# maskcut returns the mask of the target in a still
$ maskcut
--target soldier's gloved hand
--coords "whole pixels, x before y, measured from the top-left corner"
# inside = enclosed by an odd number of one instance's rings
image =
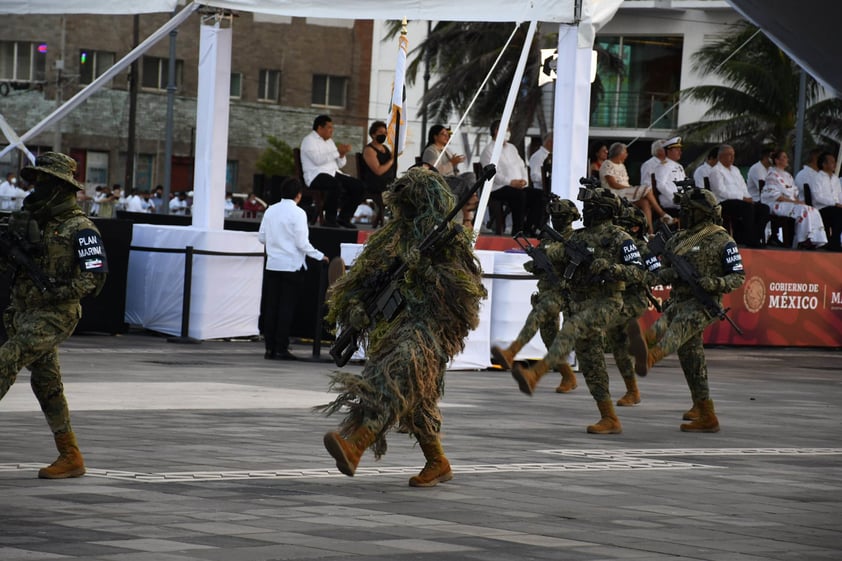
[[[675,270],[670,267],[665,267],[658,270],[656,274],[657,279],[659,283],[664,284],[671,284],[677,280],[678,280],[678,275]]]
[[[701,288],[707,292],[712,293],[721,292],[725,289],[725,284],[724,279],[717,277],[701,277],[698,282]]]
[[[610,269],[612,264],[609,260],[602,258],[597,258],[591,263],[590,270],[591,274],[597,275],[603,273],[608,272]]]

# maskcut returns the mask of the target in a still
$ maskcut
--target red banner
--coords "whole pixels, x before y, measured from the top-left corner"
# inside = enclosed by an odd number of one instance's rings
[[[842,347],[842,254],[819,251],[767,250],[740,249],[746,271],[746,280],[743,286],[723,298],[723,307],[730,308],[729,315],[742,330],[744,335],[739,335],[727,321],[717,321],[705,331],[704,343],[743,346],[787,346]],[[651,308],[643,317],[643,323],[648,326],[658,317],[658,313]],[[653,291],[657,299],[666,300],[669,291],[663,287],[656,287]]]

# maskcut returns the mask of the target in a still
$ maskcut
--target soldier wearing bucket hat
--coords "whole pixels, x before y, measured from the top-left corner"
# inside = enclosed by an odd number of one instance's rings
[[[104,285],[107,271],[107,260],[100,233],[76,204],[76,191],[84,187],[75,179],[76,161],[62,153],[48,152],[37,157],[34,165],[23,169],[20,175],[34,185],[34,191],[25,199],[23,209],[12,214],[3,246],[10,244],[29,255],[37,268],[43,273],[39,281],[22,271],[14,270],[9,306],[2,315],[8,339],[0,348],[0,400],[6,394],[21,369],[25,367],[31,371],[31,386],[53,434],[59,456],[53,464],[38,471],[38,477],[51,479],[77,477],[85,473],[84,461],[71,427],[68,406],[64,395],[58,357],[58,345],[71,335],[81,317],[80,299],[86,295],[98,293]],[[15,264],[2,261],[0,267],[14,268]]]

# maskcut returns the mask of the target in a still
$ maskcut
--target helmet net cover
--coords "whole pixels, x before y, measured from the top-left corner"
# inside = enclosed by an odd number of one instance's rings
[[[602,187],[590,190],[591,194],[584,201],[583,207],[584,221],[586,226],[607,220],[611,220],[620,215],[622,208],[622,201],[608,188]]]
[[[704,189],[693,188],[685,191],[680,198],[680,220],[687,228],[703,222],[721,223],[721,208],[714,195],[711,191]]]

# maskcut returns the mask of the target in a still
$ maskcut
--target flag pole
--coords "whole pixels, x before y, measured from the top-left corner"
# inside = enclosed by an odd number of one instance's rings
[[[404,147],[401,136],[401,115],[404,101],[403,97],[404,93],[405,74],[408,39],[407,36],[407,19],[403,17],[399,41],[398,57],[396,65],[395,77],[393,86],[389,124],[387,128],[387,134],[392,134],[393,164],[397,170],[399,156]]]

